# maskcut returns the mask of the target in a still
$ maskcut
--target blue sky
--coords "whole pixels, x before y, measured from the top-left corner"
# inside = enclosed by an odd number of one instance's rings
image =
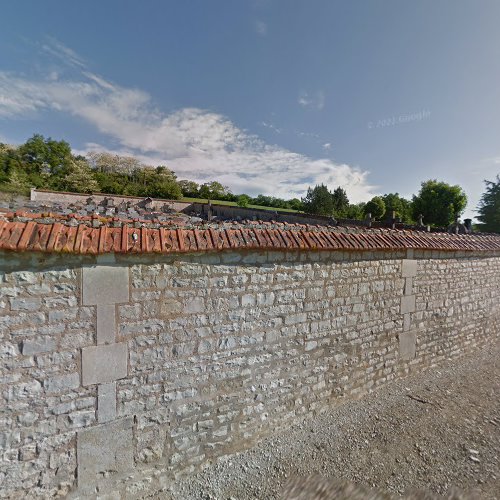
[[[375,194],[395,192],[408,196],[418,191],[421,182],[432,177],[463,186],[470,200],[466,215],[471,215],[483,190],[483,179],[493,179],[500,170],[500,3],[496,0],[380,0],[376,1],[284,0],[91,1],[79,2],[17,0],[3,3],[0,37],[0,142],[21,143],[36,132],[69,142],[76,151],[107,150],[138,156],[148,163],[169,165],[180,177],[202,181],[218,179],[237,192],[262,193],[288,197],[304,195],[308,185],[325,182],[333,189],[342,184],[352,201],[365,201]]]

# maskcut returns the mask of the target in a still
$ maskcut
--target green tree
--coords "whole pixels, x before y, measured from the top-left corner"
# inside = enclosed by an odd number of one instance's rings
[[[11,151],[8,145],[0,142],[0,183],[4,183],[9,181],[9,156],[11,155]]]
[[[436,180],[429,180],[421,183],[421,188],[418,194],[413,196],[412,205],[412,213],[414,221],[418,219],[422,214],[424,223],[439,226],[446,226],[454,222],[455,218],[460,216],[465,209],[467,202],[467,196],[461,187],[457,185],[450,185],[444,182],[440,182]]]
[[[484,181],[486,185],[486,189],[482,196],[477,210],[480,214],[476,218],[480,221],[479,230],[487,232],[495,232],[500,233],[500,176],[496,175],[496,181]]]
[[[63,189],[73,192],[86,193],[90,193],[99,191],[99,185],[95,178],[92,170],[86,161],[81,159],[79,160],[72,161],[67,173],[63,179],[62,184]]]
[[[40,174],[45,166],[53,176],[62,173],[69,167],[72,160],[71,147],[66,141],[57,141],[50,138],[45,139],[43,135],[35,134],[17,149],[26,166],[26,170],[27,174],[34,173]]]
[[[313,188],[309,187],[306,195],[302,200],[305,212],[307,213],[330,216],[333,214],[334,208],[334,202],[332,194],[324,184],[317,185]]]
[[[349,200],[346,191],[340,187],[336,188],[332,195],[334,207],[334,212],[337,217],[345,217],[347,209],[349,205]]]
[[[288,201],[289,208],[294,209],[292,210],[303,211],[304,209],[303,204],[301,200],[297,198],[293,198],[289,200]]]
[[[165,166],[157,166],[154,174],[152,177],[152,196],[157,196],[162,198],[177,199],[182,199],[182,191],[176,179],[177,178],[174,172]]]
[[[155,171],[157,176],[163,181],[177,182],[177,177],[175,173],[170,169],[163,165],[161,165],[156,167]]]
[[[147,187],[147,191],[143,194],[149,196],[168,199],[182,199],[182,193],[180,188],[178,184],[174,181],[166,179],[160,180],[159,179],[151,185]]]
[[[140,173],[140,170],[143,165],[139,160],[133,157],[117,155],[107,152],[96,152],[95,151],[87,153],[87,159],[94,170],[103,173],[118,173],[125,174],[130,180],[134,180],[134,173]]]
[[[13,167],[9,174],[8,182],[9,190],[21,194],[25,194],[25,195],[29,194],[30,188],[30,184],[29,180],[27,176],[23,171]]]
[[[361,203],[355,204],[349,204],[345,212],[345,218],[352,219],[356,219],[360,220],[363,219],[365,214],[364,209],[366,204],[362,202]]]
[[[370,201],[365,204],[364,211],[365,215],[371,214],[372,218],[379,219],[383,217],[386,211],[384,200],[378,196],[374,196]]]
[[[96,171],[97,170],[92,169],[95,178],[99,185],[98,191],[103,193],[118,194],[128,194],[132,195],[134,193],[125,193],[125,192],[129,186],[136,186],[123,174],[116,173],[108,174]]]
[[[220,183],[216,181],[213,181],[209,183],[205,183],[200,186],[199,193],[200,197],[215,200],[223,200],[227,198],[227,196],[232,194],[227,186],[224,186]]]
[[[402,222],[409,223],[412,221],[411,208],[411,202],[404,198],[400,197],[398,193],[390,193],[381,197],[385,204],[386,210],[386,214],[388,217],[392,217],[392,212],[396,212],[396,218],[400,218]]]
[[[240,207],[248,207],[248,206],[250,203],[251,199],[248,195],[244,194],[237,196],[237,205]]]
[[[199,196],[199,186],[196,182],[187,180],[182,180],[178,181],[179,185],[183,195],[189,197],[193,197],[195,198]]]

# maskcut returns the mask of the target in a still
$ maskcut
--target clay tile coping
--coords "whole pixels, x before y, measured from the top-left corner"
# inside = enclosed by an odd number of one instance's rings
[[[70,214],[66,216],[50,214],[56,222],[40,223],[45,214],[4,213],[5,220],[0,220],[0,249],[14,251],[66,252],[79,254],[124,253],[170,253],[236,250],[318,250],[369,251],[414,249],[444,251],[472,251],[477,252],[500,251],[500,235],[457,235],[445,233],[428,233],[405,230],[348,228],[309,226],[299,224],[275,225],[268,223],[242,223],[233,222],[227,225],[201,224],[193,228],[174,228],[169,221],[156,228],[143,227],[139,229],[126,225],[140,220],[122,220],[123,226],[117,227],[104,225],[94,228],[86,224],[91,218]],[[81,223],[73,226],[66,224],[71,219]],[[103,219],[117,222],[117,218]],[[28,220],[23,221],[15,220],[21,217]]]

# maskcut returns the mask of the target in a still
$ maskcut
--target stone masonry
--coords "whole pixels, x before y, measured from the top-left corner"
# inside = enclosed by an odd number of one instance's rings
[[[500,257],[407,250],[394,252],[296,251],[249,251],[169,255],[102,255],[98,257],[50,254],[0,252],[0,498],[137,498],[160,489],[176,478],[220,457],[247,448],[266,435],[326,409],[342,399],[357,398],[398,377],[437,366],[440,362],[500,338]]]

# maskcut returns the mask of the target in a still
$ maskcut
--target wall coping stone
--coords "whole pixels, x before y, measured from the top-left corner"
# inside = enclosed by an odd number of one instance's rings
[[[0,249],[15,251],[31,251],[99,255],[117,253],[135,254],[140,253],[168,254],[252,250],[302,251],[307,250],[363,252],[406,250],[444,252],[500,252],[500,235],[432,233],[407,230],[372,228],[330,227],[272,222],[219,223],[200,223],[190,228],[174,228],[163,224],[154,224],[149,227],[136,227],[135,223],[130,226],[126,223],[118,227],[113,227],[112,219],[97,218],[95,224],[88,225],[69,216],[55,216],[45,221],[35,218],[16,219],[15,214],[0,219]]]

